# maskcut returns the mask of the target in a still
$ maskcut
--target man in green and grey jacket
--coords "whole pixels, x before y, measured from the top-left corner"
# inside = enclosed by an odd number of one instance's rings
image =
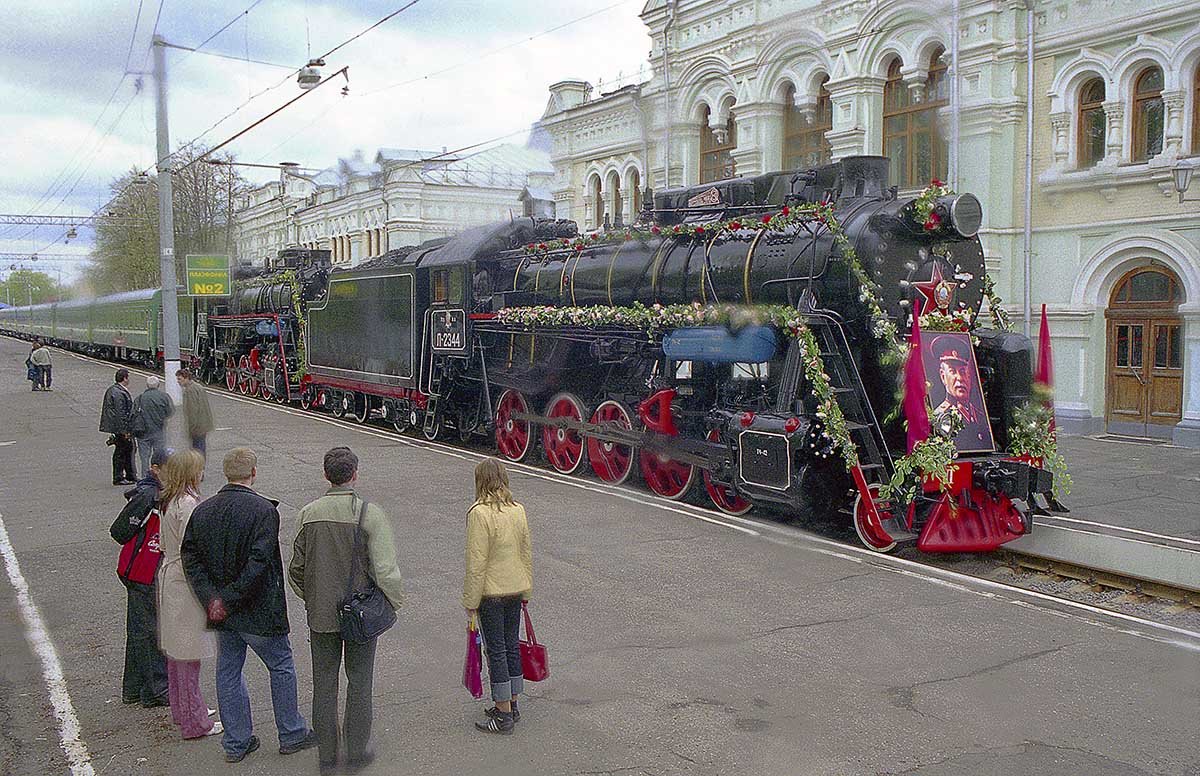
[[[321,772],[333,771],[338,760],[337,703],[339,666],[344,650],[347,679],[346,707],[343,728],[347,765],[355,769],[365,766],[374,758],[370,745],[372,717],[372,688],[376,638],[364,644],[342,640],[337,612],[351,574],[356,532],[362,500],[354,491],[358,467],[358,458],[348,447],[334,447],[324,456],[324,474],[331,486],[325,495],[303,507],[299,514],[299,527],[287,576],[292,587],[305,602],[311,634],[313,673],[313,702],[312,723],[318,738]],[[396,609],[402,602],[402,581],[389,520],[381,508],[368,503],[362,520],[363,537],[359,550],[359,579],[355,580],[355,589],[362,589],[364,571]]]

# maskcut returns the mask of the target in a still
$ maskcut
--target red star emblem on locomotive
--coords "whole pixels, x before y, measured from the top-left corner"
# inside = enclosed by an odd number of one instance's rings
[[[940,262],[934,261],[930,281],[911,284],[921,297],[919,309],[916,311],[918,315],[923,316],[939,310],[943,312],[949,309],[953,295],[953,284],[945,280],[942,274]]]

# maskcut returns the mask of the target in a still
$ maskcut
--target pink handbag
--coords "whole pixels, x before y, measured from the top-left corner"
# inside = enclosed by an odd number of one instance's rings
[[[527,602],[522,602],[522,609],[527,639],[519,641],[519,649],[524,679],[531,682],[544,681],[549,675],[548,654],[545,646],[539,643],[536,638],[528,610]]]
[[[480,635],[476,626],[475,615],[470,616],[467,628],[467,646],[463,669],[463,685],[477,701],[484,696],[481,676],[482,666],[482,655]]]

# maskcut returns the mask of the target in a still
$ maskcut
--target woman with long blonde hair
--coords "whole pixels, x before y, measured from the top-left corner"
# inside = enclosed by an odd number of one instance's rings
[[[160,546],[162,554],[158,585],[159,601],[159,646],[167,658],[169,697],[173,720],[181,729],[184,740],[222,733],[221,723],[209,720],[209,712],[199,686],[200,660],[215,656],[215,638],[206,626],[206,614],[187,581],[180,555],[180,547],[192,512],[199,502],[199,489],[205,466],[204,457],[198,452],[190,449],[171,454],[162,470],[162,489],[160,493]]]
[[[532,587],[532,554],[530,534],[524,507],[513,499],[506,469],[498,459],[488,458],[478,464],[475,470],[475,500],[467,515],[466,570],[462,603],[470,617],[478,616],[486,648],[493,707],[486,710],[486,721],[474,723],[478,729],[486,733],[511,734],[519,715],[516,699],[524,688],[519,645],[519,633],[522,603],[529,600]]]

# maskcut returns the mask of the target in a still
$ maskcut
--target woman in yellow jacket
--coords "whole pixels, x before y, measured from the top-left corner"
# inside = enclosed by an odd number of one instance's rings
[[[478,615],[487,654],[493,707],[486,710],[487,721],[475,723],[478,729],[488,733],[510,735],[519,716],[516,699],[524,688],[519,645],[519,632],[522,601],[529,601],[532,585],[532,555],[530,535],[524,507],[513,499],[506,470],[498,460],[490,458],[481,462],[475,469],[476,500],[467,514],[466,570],[462,603],[470,616]]]

